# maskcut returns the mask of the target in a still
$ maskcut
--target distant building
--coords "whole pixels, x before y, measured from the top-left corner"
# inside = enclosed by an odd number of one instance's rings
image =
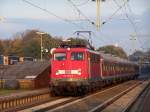
[[[0,65],[9,65],[9,60],[8,56],[6,56],[0,55]]]
[[[9,65],[9,60],[8,56],[3,56],[3,65]]]
[[[34,61],[34,58],[30,57],[23,57],[15,56],[9,55],[11,56],[6,56],[0,55],[0,65],[10,65],[17,64],[19,62],[32,61]]]
[[[17,64],[19,61],[19,56],[8,56],[8,58],[9,64],[14,65],[12,64]]]
[[[30,57],[20,57],[19,60],[21,62],[30,61],[34,61],[34,58]]]

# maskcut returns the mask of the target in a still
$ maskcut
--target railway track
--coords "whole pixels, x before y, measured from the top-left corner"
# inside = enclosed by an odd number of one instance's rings
[[[149,101],[150,103],[150,83],[144,90],[141,94],[137,95],[138,96],[134,98],[136,99],[132,101],[128,107],[128,109],[127,107],[125,112],[150,112],[150,108],[149,103],[150,105]]]
[[[96,93],[93,93],[83,97],[67,97],[51,101],[44,104],[40,105],[27,109],[20,111],[21,112],[33,112],[31,111],[38,112],[46,112],[44,111],[51,112],[101,112],[99,111],[106,112],[112,112],[112,108],[115,108],[111,106],[115,105],[113,103],[119,102],[119,98],[120,100],[123,96],[126,98],[128,96],[124,96],[130,93],[131,94],[133,94],[133,90],[137,89],[138,90],[142,91],[149,82],[150,81],[137,80],[133,80],[131,81],[125,82],[121,84],[114,86],[113,87],[102,90]],[[126,107],[122,107],[118,112],[126,112],[124,111]],[[126,101],[127,105],[125,106],[128,106],[128,101],[127,103]],[[122,108],[122,111],[119,111],[121,110]],[[117,109],[114,111],[115,112]],[[137,91],[136,93],[138,93]],[[116,108],[118,108],[117,106]]]
[[[65,105],[60,106],[54,109],[47,111],[50,112],[61,112],[59,111],[64,112],[95,112],[100,111],[115,100],[119,98],[119,97],[132,89],[142,83],[141,81],[129,81],[124,83],[113,87],[99,92],[88,96],[80,99],[73,102],[71,102]]]
[[[116,110],[119,108],[117,107],[113,107],[114,105],[116,106],[116,102],[120,102],[118,100],[122,98],[125,95],[129,93],[131,94],[130,98],[131,97],[133,92],[130,92],[133,90],[139,87],[141,92],[145,86],[149,83],[149,81],[139,80],[130,80],[132,81],[125,82],[118,85],[107,88],[105,88],[95,93],[92,93],[82,97],[52,97],[49,92],[49,90],[42,90],[33,92],[27,95],[25,94],[18,96],[14,96],[10,98],[0,98],[0,111],[4,111],[13,112],[17,111],[24,112],[46,112],[44,111],[51,112],[94,112],[98,112],[100,111],[105,112],[109,112],[113,108],[117,108]],[[123,111],[119,111],[117,112],[121,112]],[[127,98],[127,96],[124,97]],[[118,105],[118,106],[122,107],[119,105]]]

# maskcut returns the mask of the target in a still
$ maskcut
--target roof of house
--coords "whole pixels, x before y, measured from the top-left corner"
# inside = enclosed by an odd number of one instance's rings
[[[46,69],[50,67],[50,63],[49,61],[45,62],[46,61],[40,62],[32,62],[28,61],[30,62],[19,63],[15,65],[10,65],[3,67],[7,69],[1,69],[0,72],[1,70],[0,75],[0,79],[33,79],[35,78],[40,74]]]

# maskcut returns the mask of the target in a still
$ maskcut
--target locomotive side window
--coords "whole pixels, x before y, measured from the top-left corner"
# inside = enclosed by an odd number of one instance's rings
[[[54,56],[54,60],[63,61],[61,60],[66,60],[66,53],[55,53]]]
[[[99,63],[100,60],[100,56],[97,54],[90,54],[90,56],[91,62],[98,63]]]
[[[84,55],[83,52],[72,52],[71,55],[71,60],[83,60],[84,59]]]

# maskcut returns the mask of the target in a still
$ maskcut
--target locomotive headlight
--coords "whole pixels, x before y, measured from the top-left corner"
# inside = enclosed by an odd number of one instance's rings
[[[55,49],[56,51],[56,48],[52,48],[50,52],[52,55]]]
[[[68,51],[70,51],[70,48],[67,48]]]
[[[56,75],[59,75],[59,70],[57,70],[56,73]]]
[[[56,75],[65,74],[65,70],[57,70],[56,73]]]

